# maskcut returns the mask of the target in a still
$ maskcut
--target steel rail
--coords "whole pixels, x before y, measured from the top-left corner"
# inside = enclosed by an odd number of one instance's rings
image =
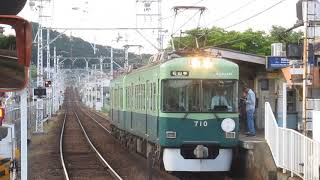
[[[69,180],[69,176],[65,165],[63,154],[63,150],[62,146],[63,142],[63,137],[65,125],[67,114],[67,113],[66,111],[63,123],[61,132],[60,137],[60,158],[63,169],[64,179]]]
[[[107,128],[97,121],[97,120],[87,113],[81,108],[81,109],[83,112],[85,114],[93,120],[102,128],[110,134],[111,134],[111,131],[107,129]],[[103,117],[102,116],[97,114],[93,112],[95,114],[101,117],[102,119]]]
[[[84,133],[85,137],[87,140],[87,141],[92,149],[93,150],[95,151],[98,156],[98,157],[103,164],[110,170],[112,176],[113,175],[116,179],[120,180],[124,180],[121,177],[110,165],[102,156],[95,147],[88,136],[78,116],[76,112],[74,110],[74,113],[76,116],[79,124],[81,128],[83,133]]]

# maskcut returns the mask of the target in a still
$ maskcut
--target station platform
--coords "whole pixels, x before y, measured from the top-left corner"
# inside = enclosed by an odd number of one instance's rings
[[[272,154],[268,145],[264,137],[264,131],[257,131],[256,136],[252,137],[251,136],[247,136],[242,132],[239,137],[240,141],[240,147],[239,152],[235,166],[237,168],[236,173],[239,173],[239,176],[246,178],[243,179],[265,180],[263,179],[274,180],[295,180],[300,178],[294,177],[290,177],[289,174],[284,174],[281,170],[277,168],[273,158]]]
[[[254,144],[259,143],[266,143],[264,137],[264,131],[257,131],[256,136],[248,136],[243,133],[240,133],[239,137],[240,143],[241,148],[248,149],[252,149],[254,148]]]

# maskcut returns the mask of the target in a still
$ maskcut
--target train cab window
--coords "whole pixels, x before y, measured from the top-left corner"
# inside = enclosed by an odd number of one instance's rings
[[[202,86],[203,92],[203,111],[210,112],[214,111],[215,112],[236,112],[238,109],[238,94],[237,90],[238,82],[234,80],[203,80]]]
[[[200,81],[196,80],[164,80],[163,83],[163,111],[168,112],[195,112],[200,111]]]
[[[234,80],[163,80],[162,101],[162,108],[163,112],[237,112],[238,108],[238,97],[237,90],[238,82]]]

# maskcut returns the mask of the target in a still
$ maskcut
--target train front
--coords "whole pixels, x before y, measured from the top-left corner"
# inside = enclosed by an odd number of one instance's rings
[[[159,130],[160,144],[163,148],[163,161],[165,170],[170,171],[197,171],[201,172],[220,171],[229,171],[231,167],[233,149],[238,146],[239,117],[238,114],[238,88],[239,70],[238,65],[234,63],[221,58],[199,57],[184,57],[170,60],[162,64],[160,68],[160,74],[161,110],[159,116]]]

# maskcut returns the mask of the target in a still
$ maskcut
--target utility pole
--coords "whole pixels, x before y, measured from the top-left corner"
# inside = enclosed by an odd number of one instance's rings
[[[53,80],[52,85],[53,83],[52,87],[53,91],[52,92],[52,101],[53,107],[52,109],[53,113],[56,113],[57,109],[56,107],[56,103],[57,93],[56,94],[57,88],[57,81],[56,83],[57,79],[57,59],[56,52],[56,48],[54,45],[53,60],[54,60],[53,67]]]
[[[102,78],[103,74],[103,66],[102,68],[103,62],[103,58],[101,55],[100,60],[100,78]]]
[[[51,61],[50,52],[50,30],[51,29],[47,28],[47,39],[46,43],[47,57],[47,79],[50,80],[51,80],[51,74],[50,59]],[[51,112],[52,102],[51,104],[52,100],[52,92],[48,91],[52,88],[50,87],[48,87],[47,90],[47,98],[48,96],[47,100],[46,105],[47,103],[47,108],[48,118],[51,118]]]
[[[27,123],[28,123],[27,104],[27,89],[25,89],[20,92],[21,105],[20,103],[20,107],[21,111],[20,117],[21,125],[20,129],[21,131],[20,137],[21,135],[20,141],[21,139],[21,180],[27,180],[28,178],[28,167],[27,154],[28,156],[27,149],[28,149],[27,144],[27,138],[28,136],[27,131],[28,127]]]
[[[152,26],[151,29],[156,30],[157,34],[157,45],[156,45],[158,50],[162,50],[163,48],[163,35],[164,31],[162,29],[162,0],[136,0],[136,27]],[[151,44],[153,45],[151,41],[150,41],[139,31],[137,31],[141,36]],[[146,22],[149,18],[150,22]],[[152,21],[155,20],[155,22]]]
[[[38,48],[37,53],[37,87],[43,87],[44,85],[43,78],[44,80],[43,63],[43,52],[44,48],[43,43],[43,27],[42,22],[43,24],[43,18],[47,17],[51,17],[49,16],[45,16],[43,15],[43,11],[45,7],[44,4],[49,3],[52,1],[50,0],[30,0],[29,6],[30,4],[31,9],[39,11],[38,12],[39,17],[38,22],[37,43]],[[42,133],[43,131],[43,124],[42,119],[43,121],[44,110],[43,105],[44,107],[43,100],[39,97],[37,97],[36,112],[36,132],[38,133]],[[49,35],[47,33],[47,46],[49,42],[51,40],[50,39]],[[50,58],[50,51],[49,53],[49,57],[46,58]],[[49,48],[48,45],[47,50]],[[48,40],[49,37],[49,41]]]
[[[129,57],[129,48],[134,47],[138,47],[139,49],[140,52],[140,49],[144,46],[140,45],[127,45],[129,44],[122,46],[124,47],[125,55],[125,60],[124,69],[127,70],[128,70],[129,66],[129,61],[128,63],[129,59],[128,60]]]
[[[129,46],[124,46],[125,54],[125,58],[124,69],[128,70],[129,62],[128,64],[129,59],[128,61],[129,55],[129,51],[128,53]]]
[[[39,15],[38,30],[37,43],[38,41],[37,47],[38,45],[38,50],[37,55],[38,53],[37,60],[37,87],[43,87],[43,63],[43,34],[42,29],[43,31],[42,24],[42,15],[43,5],[42,1],[40,1],[39,10]],[[41,98],[37,97],[36,112],[36,132],[38,133],[42,133],[43,131],[43,122],[42,124],[43,116],[43,101]]]
[[[111,78],[113,79],[114,74],[113,69],[113,60],[114,62],[113,55],[113,47],[111,47],[110,57],[111,63],[110,67],[111,69]]]
[[[303,47],[304,45],[303,52],[303,108],[302,106],[303,110],[302,116],[303,120],[303,131],[304,135],[307,135],[307,114],[306,110],[307,104],[306,100],[307,94],[307,82],[308,60],[308,21],[308,1],[310,0],[305,0],[305,5],[304,18],[305,16],[304,23],[304,42]]]

